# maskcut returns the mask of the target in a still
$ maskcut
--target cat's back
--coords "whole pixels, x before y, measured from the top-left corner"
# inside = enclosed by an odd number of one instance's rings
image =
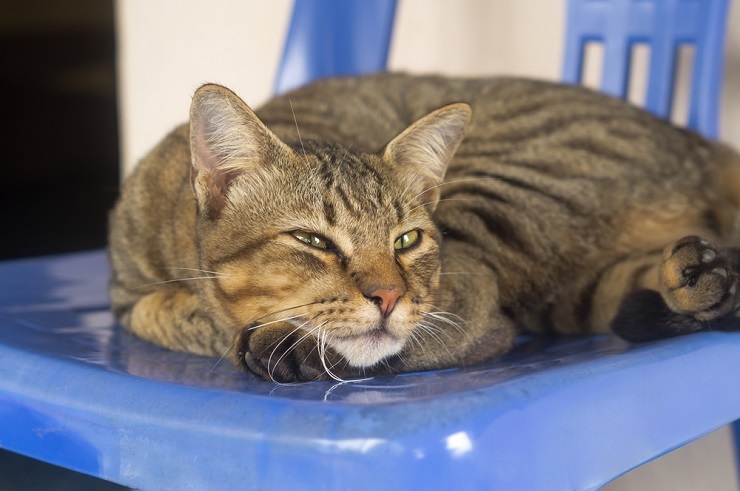
[[[652,193],[657,182],[667,189],[676,186],[694,187],[704,179],[706,167],[711,163],[715,145],[693,133],[676,127],[622,101],[582,87],[518,78],[455,78],[391,73],[324,80],[273,99],[257,113],[284,140],[298,143],[298,137],[335,140],[358,150],[377,151],[412,122],[433,110],[450,103],[465,102],[471,105],[473,114],[464,139],[448,171],[448,179],[487,171],[503,177],[512,173],[522,179],[560,179],[559,183],[552,181],[553,186],[577,182],[579,191],[588,194],[583,201],[601,196],[604,190],[611,190],[615,198],[628,192],[633,198]]]
[[[507,77],[463,78],[395,73],[384,73],[366,76],[326,79],[274,98],[256,112],[284,140],[298,142],[298,129],[303,138],[328,139],[360,147],[364,150],[376,151],[411,123],[435,109],[451,103],[466,102],[472,106],[473,114],[463,145],[471,148],[476,140],[501,141],[500,150],[513,148],[519,143],[536,141],[559,134],[580,132],[581,138],[597,136],[599,131],[631,139],[660,137],[662,144],[684,132],[622,101],[585,88],[544,81]]]

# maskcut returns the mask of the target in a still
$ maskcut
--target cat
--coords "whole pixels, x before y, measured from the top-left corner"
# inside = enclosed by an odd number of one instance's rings
[[[727,146],[676,127],[622,101],[579,87],[515,78],[464,79],[389,73],[323,80],[272,99],[255,113],[229,89],[208,83],[194,92],[189,123],[175,129],[143,159],[126,183],[110,218],[111,306],[123,326],[140,337],[170,349],[232,359],[240,368],[281,383],[468,366],[506,353],[521,331],[573,333],[614,331],[630,341],[657,339],[709,329],[732,329],[737,314],[740,229],[740,156]]]

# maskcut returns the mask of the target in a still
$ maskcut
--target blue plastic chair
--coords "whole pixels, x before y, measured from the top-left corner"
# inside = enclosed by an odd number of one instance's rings
[[[300,0],[295,2],[288,34],[275,85],[275,93],[281,93],[317,79],[334,76],[355,75],[386,70],[397,0],[350,1],[338,0]]]
[[[499,360],[466,369],[383,377],[360,383],[335,384],[327,382],[282,386],[260,380],[214,359],[166,351],[122,332],[110,315],[106,290],[109,266],[103,251],[9,262],[0,265],[0,448],[143,490],[221,489],[362,490],[400,489],[511,490],[595,489],[628,470],[730,422],[740,416],[740,392],[735,374],[740,372],[740,335],[711,332],[633,347],[609,335],[523,341],[516,352]]]
[[[650,57],[645,108],[662,118],[670,118],[674,93],[674,76],[679,47],[691,46],[695,49],[689,99],[688,127],[712,138],[717,138],[719,100],[723,76],[724,50],[728,0],[569,0],[568,5],[566,45],[563,80],[570,83],[578,83],[582,81],[585,48],[588,43],[601,43],[604,48],[604,66],[600,89],[606,93],[626,99],[633,49],[637,44],[650,47]]]
[[[0,263],[0,448],[140,489],[321,489],[494,489],[513,490],[596,489],[622,473],[740,418],[740,391],[734,375],[740,370],[740,335],[725,333],[707,333],[633,346],[607,335],[551,339],[523,339],[513,354],[476,367],[435,372],[382,377],[359,383],[336,384],[327,382],[282,386],[259,380],[217,360],[164,350],[126,334],[112,320],[106,290],[110,269],[104,251]]]

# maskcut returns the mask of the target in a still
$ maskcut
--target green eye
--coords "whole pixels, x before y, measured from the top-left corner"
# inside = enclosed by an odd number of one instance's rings
[[[420,234],[417,230],[412,230],[398,237],[394,243],[395,250],[404,250],[409,248],[413,246],[418,242]]]
[[[316,248],[323,249],[327,249],[330,247],[330,243],[327,239],[322,236],[318,234],[313,233],[304,231],[295,231],[290,233],[297,239],[304,243]]]

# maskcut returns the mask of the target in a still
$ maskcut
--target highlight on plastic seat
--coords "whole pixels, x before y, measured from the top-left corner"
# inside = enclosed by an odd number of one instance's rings
[[[723,71],[725,34],[729,0],[568,0],[566,43],[563,80],[569,83],[581,83],[584,73],[585,54],[589,45],[597,44],[603,46],[603,69],[600,87],[602,91],[620,98],[627,97],[633,70],[634,54],[638,48],[649,49],[649,64],[645,108],[662,118],[670,118],[674,105],[677,65],[682,51],[693,55],[693,68],[690,82],[687,126],[711,138],[716,138],[718,131],[718,110]]]

